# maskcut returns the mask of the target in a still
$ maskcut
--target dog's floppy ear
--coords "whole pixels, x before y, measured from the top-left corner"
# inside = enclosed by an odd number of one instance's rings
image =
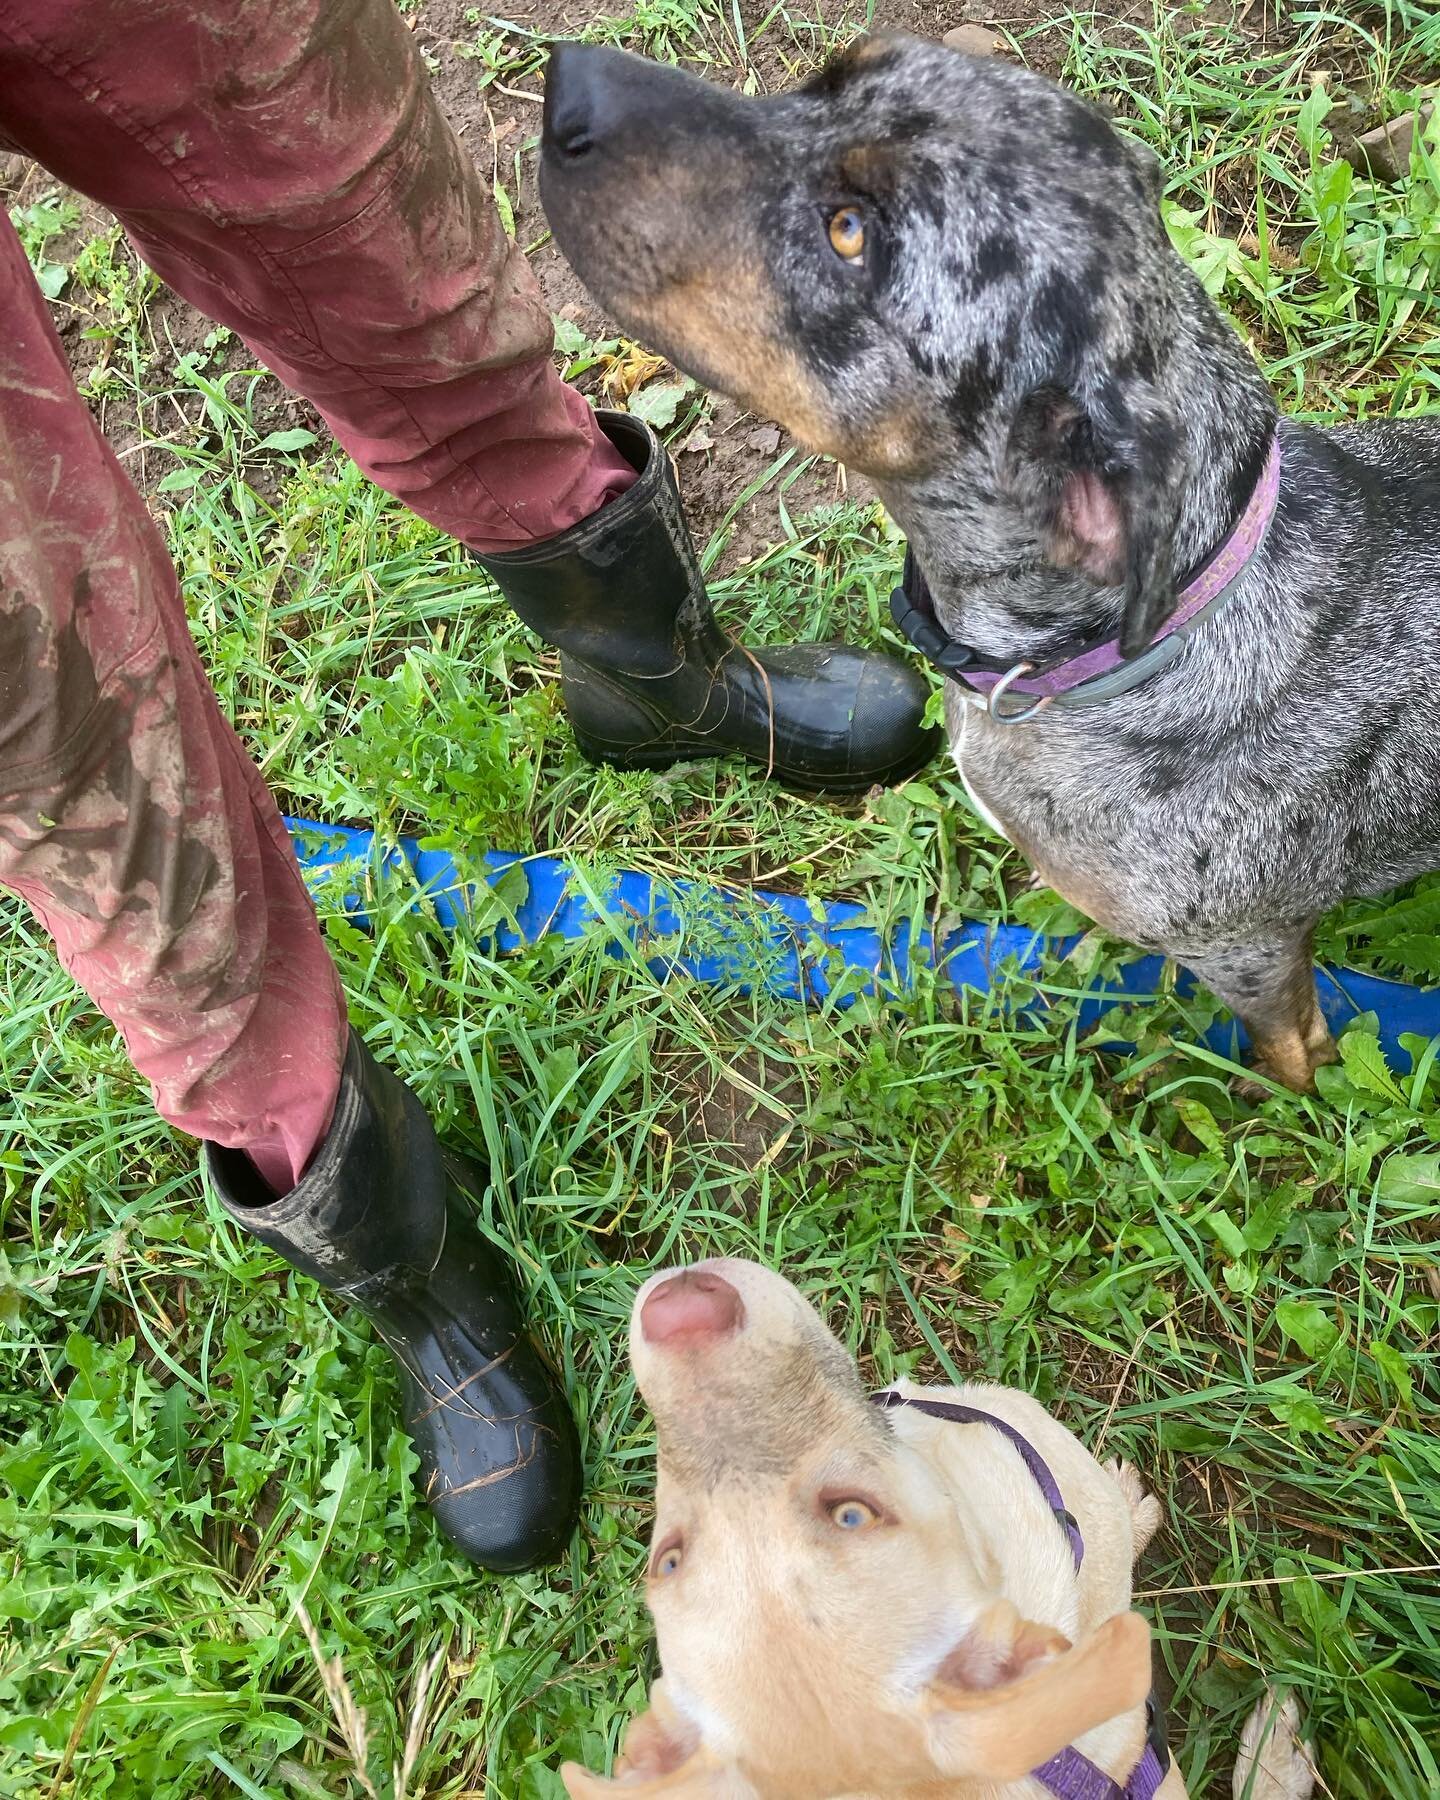
[[[1096,1726],[1142,1704],[1150,1689],[1149,1627],[1139,1613],[1117,1614],[1075,1649],[1059,1633],[1020,1618],[1003,1600],[991,1607],[944,1665],[922,1699],[929,1752],[939,1773],[947,1778],[977,1778],[997,1782],[1017,1781]]]
[[[634,1717],[626,1731],[623,1751],[613,1779],[595,1775],[572,1763],[562,1766],[561,1775],[571,1800],[603,1800],[616,1796],[626,1800],[754,1800],[759,1800],[755,1788],[733,1767],[705,1749],[696,1729],[681,1717],[665,1695],[663,1679],[652,1684],[650,1709]]]
[[[1175,598],[1173,548],[1185,468],[1184,437],[1170,407],[1150,384],[1136,377],[1124,381],[1104,377],[1075,384],[1044,383],[1028,392],[1011,427],[1007,458],[1010,489],[1035,522],[1053,565],[1080,569],[1100,585],[1124,587],[1121,650],[1128,657],[1145,648],[1173,607]]]

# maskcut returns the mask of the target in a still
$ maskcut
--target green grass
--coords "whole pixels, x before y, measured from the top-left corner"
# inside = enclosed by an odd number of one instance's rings
[[[1225,1794],[1237,1728],[1265,1678],[1299,1692],[1329,1792],[1355,1800],[1440,1796],[1440,1452],[1434,1432],[1440,1328],[1440,1076],[1427,1046],[1409,1076],[1387,1070],[1362,1027],[1318,1099],[1235,1100],[1222,1061],[1194,1046],[1214,1008],[1173,994],[1133,1017],[1134,1056],[1106,1059],[1075,1035],[1076,967],[1044,971],[1045,1008],[1020,1015],[934,987],[814,1012],[653,976],[595,942],[549,944],[497,963],[474,932],[443,934],[396,881],[376,885],[369,936],[321,899],[358,1028],[414,1084],[448,1137],[488,1162],[483,1227],[511,1247],[582,1419],[591,1481],[583,1532],[557,1572],[493,1582],[448,1559],[413,1500],[387,1360],[366,1329],[233,1230],[199,1184],[193,1148],[157,1122],[112,1033],[70,984],[21,910],[5,905],[0,973],[0,1225],[0,1794],[11,1800],[401,1799],[557,1800],[562,1756],[604,1762],[651,1669],[639,1588],[653,1449],[622,1355],[634,1287],[659,1260],[723,1249],[783,1266],[824,1307],[875,1378],[974,1371],[1027,1386],[1103,1449],[1132,1456],[1163,1498],[1168,1525],[1137,1578],[1175,1697],[1173,1734],[1194,1795]],[[416,827],[462,855],[492,844],[565,850],[593,880],[616,866],[866,898],[878,919],[1007,912],[1023,871],[973,820],[946,769],[850,810],[804,803],[725,766],[632,777],[586,768],[570,744],[547,659],[451,546],[368,487],[328,449],[259,427],[248,375],[217,375],[214,345],[178,363],[148,325],[146,283],[109,237],[63,258],[66,216],[26,219],[34,257],[104,340],[96,398],[138,397],[195,628],[222,697],[287,806],[391,833]],[[1184,17],[1140,30],[1081,15],[1022,43],[1109,100],[1168,158],[1173,226],[1297,408],[1320,416],[1434,405],[1440,354],[1423,294],[1436,260],[1435,136],[1395,191],[1340,177],[1310,76],[1398,110],[1437,55],[1435,20],[1400,5],[1355,15],[1300,7],[1261,53]],[[791,520],[780,546],[718,584],[723,608],[757,640],[839,631],[892,646],[884,603],[900,551],[884,520],[848,505]],[[836,29],[783,11],[742,29],[739,11],[648,5],[609,34],[770,83],[769,40],[797,58]],[[1332,950],[1431,975],[1433,883],[1402,902],[1342,914]],[[477,14],[476,29],[506,36],[472,66],[509,85],[519,36]],[[782,455],[758,477],[783,489],[800,465]]]

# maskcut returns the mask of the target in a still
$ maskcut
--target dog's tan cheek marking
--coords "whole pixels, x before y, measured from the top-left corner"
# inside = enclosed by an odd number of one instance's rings
[[[754,248],[732,254],[722,263],[693,266],[653,294],[623,297],[627,322],[642,339],[649,329],[656,341],[690,362],[707,384],[721,389],[758,414],[778,419],[807,450],[831,456],[867,474],[913,477],[927,470],[932,459],[928,449],[933,437],[916,408],[907,405],[853,429],[844,421],[844,407],[804,360],[781,324],[781,304],[758,252]]]
[[[859,67],[871,63],[879,63],[895,57],[899,53],[889,34],[881,32],[860,38],[846,51],[844,59],[849,66]]]
[[[775,321],[779,309],[772,289],[751,269],[701,270],[668,287],[652,299],[631,309],[642,323],[653,323],[658,338],[691,353],[711,383],[742,400],[752,411],[781,420],[806,446],[832,454],[841,454],[824,395],[793,349],[783,342]]]
[[[915,409],[903,409],[866,425],[864,431],[843,451],[843,459],[860,471],[875,476],[913,478],[929,472],[933,460],[930,449],[933,439],[921,414]]]

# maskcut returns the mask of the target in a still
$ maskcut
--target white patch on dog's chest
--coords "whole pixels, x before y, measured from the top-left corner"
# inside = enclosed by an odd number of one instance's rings
[[[966,775],[964,764],[964,747],[966,732],[980,702],[962,700],[958,734],[952,736],[951,744],[952,756],[969,800],[982,821],[1006,841],[1013,842],[1008,831],[980,796]]]

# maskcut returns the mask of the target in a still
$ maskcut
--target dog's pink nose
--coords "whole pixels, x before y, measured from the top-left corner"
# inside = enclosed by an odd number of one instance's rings
[[[685,1270],[660,1283],[646,1299],[641,1310],[641,1326],[644,1338],[649,1344],[670,1346],[722,1335],[738,1329],[744,1323],[745,1311],[740,1295],[725,1278],[705,1270]]]

